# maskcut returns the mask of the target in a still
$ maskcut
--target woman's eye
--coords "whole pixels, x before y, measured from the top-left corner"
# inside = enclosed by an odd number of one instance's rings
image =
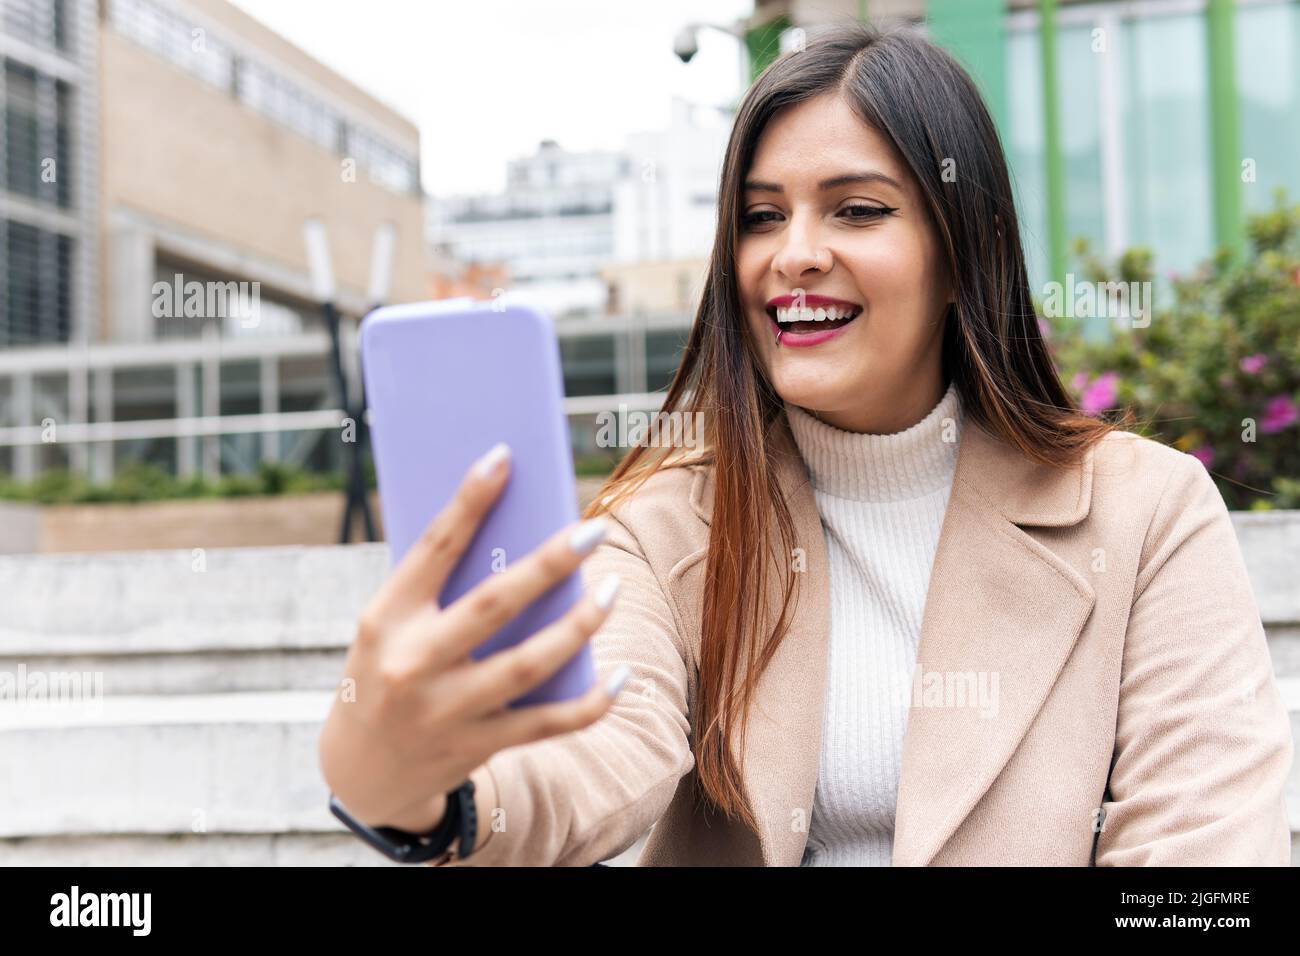
[[[849,221],[859,223],[873,221],[884,217],[897,211],[897,207],[885,207],[862,204],[854,204],[840,209],[840,214]],[[750,229],[773,222],[780,218],[781,214],[773,210],[760,210],[744,214],[741,219],[742,228]]]
[[[747,228],[752,226],[764,224],[774,220],[760,218],[766,216],[779,216],[779,213],[772,210],[761,210],[748,213],[742,216],[742,225]]]
[[[868,221],[884,217],[897,211],[897,207],[880,207],[861,204],[856,204],[844,207],[842,213],[856,213],[847,217],[852,221]]]

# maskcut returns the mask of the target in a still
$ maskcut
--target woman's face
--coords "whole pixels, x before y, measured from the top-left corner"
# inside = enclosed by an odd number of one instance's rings
[[[778,111],[762,132],[743,188],[737,273],[745,316],[775,390],[782,399],[816,413],[825,422],[851,431],[887,434],[905,429],[925,416],[944,395],[941,355],[944,316],[952,298],[934,229],[927,218],[919,188],[890,143],[861,120],[837,94],[826,94]],[[777,316],[789,318],[786,307],[815,320],[832,302],[853,316],[848,320],[807,322],[778,331]]]

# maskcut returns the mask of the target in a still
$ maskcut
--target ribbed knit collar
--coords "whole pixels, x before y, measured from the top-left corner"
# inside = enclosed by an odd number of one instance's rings
[[[954,472],[965,412],[955,384],[951,381],[942,399],[923,419],[903,431],[884,435],[851,432],[827,424],[795,404],[784,403],[792,433],[817,490],[841,498],[866,501],[895,501],[916,498],[950,484]],[[946,419],[952,419],[951,441],[944,441]]]

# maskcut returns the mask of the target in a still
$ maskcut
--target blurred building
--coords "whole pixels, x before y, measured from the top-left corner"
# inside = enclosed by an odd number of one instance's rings
[[[694,315],[701,297],[708,264],[707,257],[685,259],[652,260],[615,263],[600,270],[609,291],[607,310],[611,316],[646,314],[667,314]]]
[[[542,142],[535,154],[509,163],[505,189],[502,193],[434,199],[429,204],[430,242],[443,258],[471,266],[498,265],[508,276],[507,295],[546,307],[557,318],[597,314],[618,309],[606,272],[613,265],[706,257],[712,243],[716,211],[716,189],[731,118],[674,98],[669,128],[634,134],[619,152],[568,152],[552,140]]]
[[[570,153],[553,141],[543,142],[535,154],[510,164],[503,193],[430,200],[429,236],[443,272],[457,277],[439,281],[440,292],[526,301],[544,308],[556,319],[574,452],[596,453],[595,415],[626,405],[631,411],[657,408],[679,362],[699,301],[716,222],[717,187],[732,115],[674,98],[668,128],[631,135],[620,152]]]
[[[101,337],[116,342],[199,336],[195,323],[156,322],[150,312],[152,282],[180,271],[262,282],[262,321],[251,329],[238,322],[225,322],[226,335],[276,335],[311,327],[319,310],[311,291],[303,233],[303,221],[316,216],[327,226],[341,305],[350,312],[365,311],[373,231],[382,222],[397,226],[392,295],[399,300],[419,297],[424,283],[417,129],[414,125],[223,0],[107,0],[100,43],[102,165],[106,309]]]
[[[635,263],[707,257],[713,243],[716,221],[717,191],[725,149],[733,117],[731,112],[694,104],[677,97],[672,100],[671,123],[666,129],[634,133],[626,139],[625,153],[631,164],[630,174],[617,183],[615,194],[615,240],[613,262]]]
[[[614,246],[614,188],[631,168],[627,158],[613,152],[568,152],[552,140],[545,140],[532,156],[517,159],[508,164],[505,190],[501,193],[431,199],[428,205],[429,241],[440,256],[471,266],[499,266],[509,275],[509,293],[546,307],[555,316],[602,309],[606,292],[598,277],[598,269],[612,257]]]
[[[0,39],[5,59],[4,181],[0,186],[6,292],[0,343],[0,468],[23,481],[48,468],[72,467],[105,481],[119,461],[145,459],[181,474],[245,471],[270,458],[330,469],[340,461],[340,442],[323,440],[340,420],[320,312],[322,289],[314,284],[303,235],[308,218],[324,224],[338,307],[353,320],[372,307],[371,248],[381,227],[392,237],[390,300],[424,299],[429,281],[415,125],[223,0],[4,0]],[[353,352],[354,325],[345,321],[346,347]],[[189,307],[194,282],[207,293]],[[244,299],[212,295],[228,289]]]

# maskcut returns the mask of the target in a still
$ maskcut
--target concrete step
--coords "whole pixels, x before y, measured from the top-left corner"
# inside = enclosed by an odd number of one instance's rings
[[[138,695],[252,692],[284,690],[330,690],[341,676],[344,653],[354,637],[357,617],[390,571],[385,544],[341,546],[227,549],[74,555],[0,556],[0,589],[5,613],[0,616],[0,670],[12,671],[25,662],[28,671],[101,672],[106,695]]]
[[[328,794],[318,768],[317,745],[320,724],[329,708],[330,693],[282,692],[111,698],[55,704],[0,703],[0,796],[6,811],[0,818],[0,862],[53,864],[63,860],[172,864],[329,865],[387,865],[360,852],[327,809]],[[1293,767],[1287,793],[1295,859],[1300,863],[1300,764]],[[1300,741],[1300,678],[1280,681],[1296,739]],[[619,866],[632,863],[640,844],[617,858]]]
[[[321,833],[337,831],[337,822],[327,810],[327,792],[319,771],[316,750],[320,725],[328,710],[330,695],[313,691],[208,695],[167,695],[151,697],[113,697],[69,703],[0,703],[0,786],[5,812],[0,815],[0,838],[74,834]]]
[[[328,793],[316,760],[319,729],[331,703],[328,691],[105,698],[42,704],[7,702],[0,705],[0,860],[10,865],[147,865],[393,865],[350,835],[327,809]],[[617,866],[634,862],[640,844],[618,857]]]
[[[0,866],[85,866],[108,867],[148,866],[362,866],[402,866],[386,859],[347,832],[331,834],[306,833],[264,834],[126,834],[102,837],[72,835],[21,839],[0,839]]]
[[[102,672],[105,693],[113,696],[328,690],[336,684],[361,611],[389,573],[386,544],[336,546],[216,549],[58,555],[0,555],[0,671],[13,671],[22,663],[31,671]],[[1274,514],[1233,514],[1264,623],[1278,678],[1300,675],[1300,512]]]

